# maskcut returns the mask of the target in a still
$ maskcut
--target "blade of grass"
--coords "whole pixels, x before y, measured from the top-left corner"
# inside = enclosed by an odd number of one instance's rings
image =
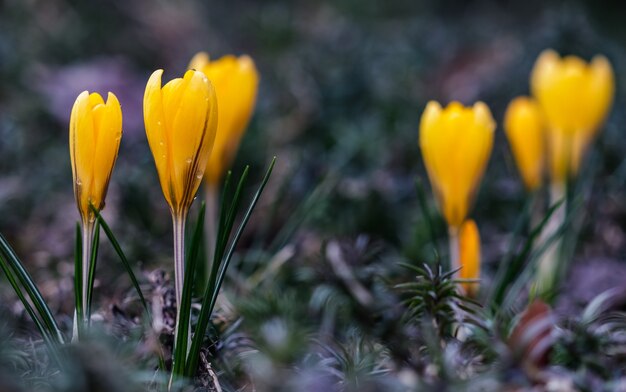
[[[82,334],[83,313],[82,310],[82,262],[81,258],[82,252],[82,236],[80,223],[77,222],[76,227],[75,253],[74,254],[75,258],[74,263],[74,284],[75,306],[75,320],[74,335],[73,339],[79,339]]]
[[[87,316],[87,322],[90,323],[91,321],[91,309],[95,276],[96,267],[98,252],[99,245],[100,227],[100,218],[96,218],[93,241],[92,242],[92,250],[88,275],[87,300]]]
[[[15,276],[11,270],[8,264],[2,255],[0,255],[0,268],[1,268],[22,304],[40,332],[43,338],[46,343],[51,342],[51,338],[49,332],[42,322],[33,309],[31,305],[24,295],[20,286]]]
[[[502,303],[507,290],[511,284],[523,269],[529,255],[533,249],[534,243],[540,236],[555,211],[561,206],[562,202],[557,202],[549,208],[541,222],[532,230],[524,244],[521,251],[514,257],[509,262],[505,260],[506,271],[503,274],[502,278],[494,287],[492,300],[490,301],[493,309],[498,309]]]
[[[49,331],[54,340],[58,343],[63,344],[65,340],[61,331],[48,306],[29,273],[28,273],[19,259],[3,235],[0,233],[0,253],[4,258],[5,262],[11,267],[20,283],[24,288],[28,296],[34,305],[45,326]]]
[[[537,196],[534,194],[527,199],[520,214],[516,220],[507,249],[501,261],[494,278],[494,283],[490,295],[490,303],[494,298],[496,289],[503,285],[507,285],[506,276],[510,268],[511,261],[515,257],[515,253],[519,246],[517,239],[522,236],[522,232],[528,229],[532,214],[531,212]]]
[[[193,377],[197,368],[201,346],[218,295],[228,266],[237,244],[264,189],[270,177],[276,161],[276,157],[274,157],[271,162],[261,183],[253,197],[234,236],[228,251],[223,259],[221,268],[209,283],[204,297],[191,347],[187,358],[186,377]],[[229,235],[232,228],[232,223],[230,227],[225,227]],[[232,203],[239,203],[235,198]],[[239,189],[242,184],[240,179]],[[225,248],[226,244],[221,247]],[[228,234],[224,237],[228,238]],[[217,264],[214,260],[214,264]]]
[[[139,283],[127,258],[115,236],[106,221],[94,207],[92,210],[96,216],[101,227],[105,233],[123,265],[138,295],[143,306],[151,321],[151,316],[149,308],[139,284]]]
[[[185,375],[187,351],[189,340],[189,334],[191,310],[193,291],[193,284],[197,270],[197,266],[199,258],[200,245],[203,238],[203,230],[205,210],[205,203],[203,202],[200,209],[192,237],[186,262],[183,289],[179,311],[178,323],[176,327],[176,340],[174,350],[172,376],[174,382],[177,376]]]
[[[439,254],[437,243],[438,243],[438,239],[436,234],[436,230],[434,220],[429,210],[428,205],[426,194],[422,180],[418,177],[416,180],[416,187],[418,202],[421,211],[426,221],[431,239],[432,245],[436,254]]]
[[[92,206],[90,206],[92,211],[96,216],[100,226],[103,230],[121,261],[144,308],[149,323],[152,327],[153,321],[151,313],[138,281],[127,258],[115,236],[103,216]],[[159,369],[164,372],[166,368],[165,365],[164,355],[161,349],[159,347],[158,359]]]
[[[64,363],[61,359],[58,349],[58,344],[44,324],[37,315],[35,311],[22,291],[17,278],[12,271],[6,259],[0,254],[0,267],[6,276],[9,283],[11,285],[22,304],[36,326],[40,333],[50,356],[59,368],[63,368]]]

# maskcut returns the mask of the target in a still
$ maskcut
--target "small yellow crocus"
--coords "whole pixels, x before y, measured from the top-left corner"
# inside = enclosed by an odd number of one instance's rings
[[[506,134],[512,149],[516,164],[526,187],[529,191],[533,191],[540,187],[543,179],[545,159],[544,122],[542,116],[541,110],[536,101],[528,97],[516,97],[509,105],[505,114],[504,127]]]
[[[218,115],[216,95],[213,86],[206,76],[200,71],[190,70],[185,73],[184,77],[171,80],[165,86],[161,87],[162,70],[157,70],[151,76],[147,84],[144,97],[144,119],[147,136],[157,169],[163,193],[172,213],[174,233],[175,290],[177,302],[180,306],[184,276],[184,233],[186,217],[202,179],[214,143]]]
[[[213,149],[205,173],[205,180],[216,187],[223,174],[231,165],[254,109],[257,95],[259,76],[253,60],[248,56],[244,55],[239,57],[228,55],[211,62],[206,52],[200,52],[193,57],[188,68],[203,72],[207,76],[214,86],[219,103],[218,114],[219,120]]]
[[[615,86],[613,68],[605,56],[595,56],[589,64],[577,56],[568,56],[561,58],[554,50],[546,50],[537,59],[531,75],[531,90],[542,109],[547,123],[547,145],[550,162],[550,172],[553,182],[563,183],[568,176],[576,175],[584,153],[605,120],[613,101]]]
[[[122,134],[122,113],[120,103],[114,94],[109,92],[106,103],[98,93],[91,93],[84,91],[77,98],[73,106],[70,117],[69,138],[70,155],[73,178],[73,185],[75,197],[82,222],[81,230],[82,234],[82,299],[81,310],[82,318],[80,322],[88,325],[88,282],[94,232],[95,216],[90,206],[99,211],[104,208],[106,195],[112,171],[117,157]],[[74,333],[74,340],[78,339],[78,317],[75,318]]]
[[[215,138],[218,114],[216,97],[212,84],[202,72],[191,70],[186,72],[183,78],[175,78],[161,88],[162,70],[157,70],[151,76],[147,84],[144,97],[144,119],[147,136],[157,169],[163,193],[174,215],[186,213],[194,198],[203,177]]]
[[[444,110],[438,102],[430,101],[421,117],[419,143],[431,184],[442,213],[451,229],[456,231],[465,220],[478,186],[483,175],[492,150],[495,126],[495,122],[487,105],[481,102],[475,103],[473,107],[465,107],[457,102],[452,102]]]
[[[122,133],[122,115],[120,103],[114,94],[109,92],[106,103],[100,94],[84,91],[77,98],[71,111],[69,136],[70,154],[74,185],[74,192],[79,211],[83,222],[92,221],[94,217],[90,207],[91,203],[96,210],[101,210],[104,206],[110,177],[117,157]]]
[[[481,251],[479,230],[474,220],[471,219],[464,222],[459,231],[459,256],[461,268],[459,272],[459,278],[465,280],[478,280],[480,277]],[[479,282],[462,282],[461,285],[465,293],[470,296],[475,297],[479,288]]]

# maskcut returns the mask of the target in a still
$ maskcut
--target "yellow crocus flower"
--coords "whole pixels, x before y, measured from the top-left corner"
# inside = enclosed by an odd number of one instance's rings
[[[565,181],[568,175],[575,175],[580,165],[580,161],[605,119],[612,104],[615,87],[613,68],[605,56],[595,56],[589,64],[574,55],[561,58],[554,50],[546,50],[537,59],[531,75],[531,86],[532,92],[542,108],[548,126],[547,145],[550,162],[550,173],[553,181],[561,183]]]
[[[459,236],[459,254],[461,270],[459,272],[459,278],[467,280],[478,280],[480,277],[481,251],[479,230],[474,220],[471,219],[464,222],[460,229]],[[466,294],[473,297],[477,294],[479,286],[478,282],[463,282],[461,284]]]
[[[257,95],[259,76],[253,61],[249,56],[236,57],[231,54],[211,62],[207,53],[201,52],[193,57],[189,65],[189,69],[194,69],[202,72],[207,76],[214,86],[219,104],[218,113],[219,121],[213,149],[205,173],[205,179],[210,184],[217,185],[223,174],[231,165],[254,109]]]
[[[444,110],[438,102],[430,101],[421,117],[419,142],[424,161],[432,187],[442,213],[451,229],[458,229],[466,218],[477,188],[483,175],[492,149],[495,124],[488,106],[481,102],[475,103],[473,107],[465,107],[457,102],[452,102]]]
[[[93,220],[94,216],[89,207],[90,203],[99,211],[104,207],[106,195],[110,177],[117,157],[122,133],[122,115],[120,103],[114,94],[109,92],[106,104],[99,93],[91,93],[84,91],[77,98],[72,109],[70,119],[69,139],[71,163],[74,182],[74,190],[77,206],[84,224]]]
[[[532,191],[540,187],[543,179],[545,155],[544,126],[541,110],[536,101],[528,97],[518,97],[509,104],[505,115],[504,128],[512,150],[514,158],[524,183],[528,190]]]
[[[151,76],[147,84],[144,97],[144,119],[147,136],[157,169],[163,193],[174,215],[185,213],[191,204],[201,182],[214,141],[217,123],[217,101],[212,84],[202,72],[191,70],[186,72],[183,78],[175,78],[161,88],[162,70],[157,70]]]
[[[78,339],[78,322],[88,324],[88,275],[90,264],[95,222],[95,215],[90,208],[90,204],[98,211],[103,208],[110,178],[117,157],[122,134],[122,115],[120,103],[113,93],[108,93],[107,102],[97,93],[91,93],[84,91],[77,98],[73,106],[70,117],[69,137],[70,155],[74,184],[75,197],[82,222],[81,230],[82,234],[82,301],[80,308],[82,319],[78,319],[79,309],[76,308],[73,340]]]

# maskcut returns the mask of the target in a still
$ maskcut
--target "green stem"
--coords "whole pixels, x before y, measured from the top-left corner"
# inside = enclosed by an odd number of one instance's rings
[[[185,259],[185,252],[184,248],[185,240],[185,225],[188,212],[184,211],[181,213],[172,213],[174,245],[175,289],[175,294],[177,307],[180,307],[182,296],[182,291],[184,279]]]
[[[449,244],[450,268],[450,270],[457,270],[460,266],[459,241],[459,228],[450,226],[448,230]],[[458,272],[456,272],[454,276],[458,276]]]
[[[562,239],[558,238],[542,253],[538,261],[538,267],[536,283],[534,288],[533,293],[542,297],[550,296],[554,285],[554,280],[557,267],[559,265],[560,249],[562,245]],[[551,206],[562,200],[561,204],[551,216],[542,233],[539,243],[540,246],[553,237],[565,221],[567,204],[565,199],[566,191],[565,183],[553,183],[550,188],[550,198]]]
[[[82,288],[82,313],[83,319],[81,321],[85,327],[89,324],[89,316],[87,311],[88,303],[89,277],[90,265],[92,250],[92,241],[94,233],[94,224],[95,220],[87,219],[83,220],[82,231]]]

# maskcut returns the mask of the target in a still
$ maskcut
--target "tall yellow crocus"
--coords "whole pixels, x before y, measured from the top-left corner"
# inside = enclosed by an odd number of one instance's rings
[[[252,58],[246,55],[238,57],[227,55],[211,62],[208,53],[200,52],[195,55],[190,62],[189,69],[193,69],[203,72],[214,85],[219,103],[218,112],[219,119],[214,147],[209,159],[205,174],[205,195],[207,211],[205,218],[206,247],[207,261],[211,262],[214,252],[215,242],[217,234],[218,199],[220,183],[224,174],[232,164],[241,140],[254,110],[257,94],[259,76]],[[211,269],[205,268],[206,274]]]
[[[144,97],[144,119],[147,137],[155,162],[164,196],[169,205],[172,214],[174,230],[175,266],[175,288],[177,303],[180,304],[184,274],[184,230],[187,213],[201,182],[214,141],[218,117],[217,102],[213,86],[202,72],[191,70],[186,72],[183,78],[175,78],[162,87],[161,79],[163,71],[158,69],[151,76],[147,84]]]
[[[531,90],[542,108],[547,124],[547,143],[550,162],[550,172],[553,182],[564,183],[568,175],[576,175],[583,155],[605,120],[613,101],[615,86],[613,70],[609,61],[603,56],[595,56],[589,64],[574,55],[561,58],[554,50],[546,50],[537,59],[531,75]]]
[[[459,236],[459,256],[461,269],[459,272],[459,278],[466,280],[476,280],[480,279],[481,254],[480,236],[478,228],[474,220],[471,219],[464,222],[460,229]],[[479,288],[479,282],[462,282],[461,285],[466,294],[475,298]]]
[[[442,212],[449,226],[458,228],[466,218],[474,196],[485,169],[492,149],[495,126],[490,110],[484,103],[478,102],[472,107],[465,107],[457,102],[452,102],[444,110],[438,102],[430,101],[421,118],[419,143],[430,181]]]
[[[257,95],[259,76],[253,60],[247,55],[238,57],[227,55],[211,62],[207,53],[201,52],[193,57],[188,68],[203,72],[209,79],[214,86],[219,104],[218,112],[219,120],[214,146],[205,173],[205,181],[211,184],[218,184],[223,174],[231,164],[244,134],[253,112]]]
[[[526,187],[529,191],[533,191],[541,186],[544,172],[545,143],[544,124],[540,108],[536,101],[531,98],[525,97],[516,97],[509,105],[505,115],[504,128],[511,147],[516,164]]]
[[[91,93],[84,91],[77,98],[71,111],[69,133],[69,141],[74,193],[82,223],[82,314],[86,318],[88,276],[95,217],[90,205],[99,211],[103,208],[111,174],[117,157],[122,133],[122,115],[120,103],[114,94],[109,92],[106,103],[98,93]]]
[[[555,235],[565,220],[566,214],[565,200],[567,179],[576,176],[586,151],[600,129],[607,116],[613,101],[615,86],[613,70],[609,61],[603,56],[596,56],[588,63],[576,56],[568,56],[561,58],[554,50],[547,50],[541,53],[534,66],[530,79],[531,89],[541,108],[547,123],[546,133],[547,151],[551,184],[550,190],[551,202],[563,201],[559,208],[552,214],[542,233],[543,243]],[[533,290],[540,294],[549,293],[553,287],[558,266],[564,262],[559,251],[561,244],[560,240],[552,243],[541,256],[535,284]]]
[[[471,107],[465,107],[457,102],[452,102],[444,110],[439,103],[431,101],[427,105],[421,117],[419,143],[424,161],[432,187],[440,208],[449,226],[450,254],[453,269],[458,267],[458,231],[467,216],[477,189],[485,170],[493,145],[495,122],[487,105],[479,101]]]

